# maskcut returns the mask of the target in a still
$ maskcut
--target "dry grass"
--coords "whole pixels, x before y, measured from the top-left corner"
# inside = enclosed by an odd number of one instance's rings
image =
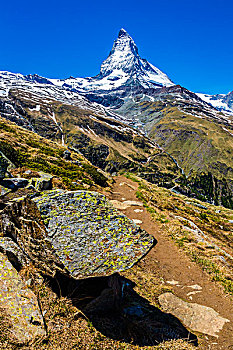
[[[184,340],[180,339],[163,342],[158,345],[142,347],[108,338],[100,332],[96,330],[90,320],[79,310],[73,305],[70,299],[62,297],[59,298],[49,287],[45,282],[38,278],[38,273],[32,270],[25,270],[20,273],[25,278],[31,278],[33,291],[38,295],[48,331],[47,336],[35,339],[32,343],[25,345],[21,345],[14,342],[10,332],[9,322],[7,322],[3,314],[0,313],[1,319],[0,328],[1,332],[0,343],[0,349],[14,350],[18,349],[27,350],[69,350],[73,349],[88,350],[125,350],[148,349],[158,350],[162,349],[173,350],[191,350],[195,348]],[[152,271],[145,271],[142,261],[139,265],[125,272],[124,277],[129,278],[132,282],[136,283],[135,291],[153,305],[157,308],[157,296],[163,292],[168,290],[161,282],[160,278]]]
[[[170,236],[176,243],[179,247],[183,249],[191,256],[192,260],[199,264],[211,275],[212,279],[219,282],[224,288],[226,292],[233,294],[233,257],[233,243],[233,224],[231,221],[233,218],[233,210],[227,209],[223,207],[219,207],[180,195],[175,194],[170,191],[151,184],[134,176],[129,176],[135,181],[139,182],[139,190],[137,193],[138,198],[143,201],[145,206],[150,213],[152,218],[159,226],[161,232]],[[198,228],[198,234],[193,231]]]

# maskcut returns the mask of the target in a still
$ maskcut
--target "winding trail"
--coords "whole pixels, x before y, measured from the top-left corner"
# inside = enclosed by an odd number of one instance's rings
[[[221,287],[210,279],[209,275],[205,272],[196,264],[179,248],[175,244],[164,232],[162,232],[156,223],[152,221],[150,214],[140,205],[133,204],[123,205],[127,201],[134,201],[139,202],[136,195],[138,184],[122,176],[118,176],[114,178],[115,182],[111,193],[106,195],[110,200],[114,200],[115,205],[125,214],[131,219],[139,223],[141,227],[156,238],[158,242],[157,244],[144,259],[143,267],[147,270],[157,270],[167,285],[171,287],[174,294],[183,300],[213,308],[217,312],[223,317],[231,322],[226,322],[222,330],[218,334],[218,338],[203,334],[199,338],[199,344],[198,349],[207,350],[207,349],[216,350],[233,350],[233,298],[225,294]]]

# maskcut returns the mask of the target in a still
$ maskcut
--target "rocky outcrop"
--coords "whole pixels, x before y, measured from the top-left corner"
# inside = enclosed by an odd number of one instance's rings
[[[38,191],[51,190],[52,188],[52,182],[53,176],[49,174],[47,174],[43,172],[38,172],[39,177],[34,177],[30,179],[30,184]]]
[[[31,201],[31,199],[26,197],[12,199],[13,200],[3,204],[4,208],[0,213],[0,231],[4,237],[9,237],[14,241],[23,253],[24,256],[30,260],[31,263],[43,273],[50,276],[54,276],[57,271],[61,271],[62,273],[67,274],[64,267],[59,261],[50,244],[46,239],[47,234],[46,232],[46,228],[35,203]]]
[[[77,279],[94,276],[105,276],[130,268],[148,252],[155,244],[155,239],[137,226],[124,215],[119,213],[107,200],[104,196],[94,192],[54,190],[45,192],[41,195],[31,199],[27,197],[17,198],[4,204],[5,208],[1,212],[0,230],[4,237],[10,237],[24,254],[42,273],[53,277],[57,273]],[[19,265],[23,262],[17,251],[13,255]],[[2,241],[2,252],[10,249],[5,247]]]
[[[12,334],[12,338],[19,343],[24,343],[33,339],[37,336],[45,335],[45,332],[43,320],[35,294],[29,289],[23,281],[20,276],[8,260],[4,254],[0,253],[0,309],[10,321],[9,329]]]

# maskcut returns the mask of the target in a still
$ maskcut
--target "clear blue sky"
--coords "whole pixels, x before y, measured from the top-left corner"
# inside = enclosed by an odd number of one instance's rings
[[[108,0],[55,0],[10,0],[1,2],[0,25],[1,38],[0,43],[0,70],[6,70],[26,74],[33,73],[52,78],[63,78],[71,76],[92,76],[98,74],[101,62],[106,58],[121,27],[125,28],[135,41],[139,49],[140,55],[166,73],[176,83],[196,92],[217,93],[226,93],[233,90],[233,0],[192,0],[149,0],[145,1],[133,0],[118,1]]]

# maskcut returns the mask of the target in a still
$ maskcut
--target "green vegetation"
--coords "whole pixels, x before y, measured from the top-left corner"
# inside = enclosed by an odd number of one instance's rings
[[[66,148],[54,142],[52,142],[39,136],[34,133],[27,131],[3,119],[0,119],[0,127],[1,131],[0,138],[0,149],[11,161],[17,168],[24,168],[40,171],[51,174],[61,179],[64,185],[68,189],[80,189],[85,187],[85,184],[94,187],[97,185],[102,186],[107,186],[107,179],[93,166],[86,161],[84,157],[73,152],[71,156],[73,161],[68,161],[63,159],[63,153]]]

